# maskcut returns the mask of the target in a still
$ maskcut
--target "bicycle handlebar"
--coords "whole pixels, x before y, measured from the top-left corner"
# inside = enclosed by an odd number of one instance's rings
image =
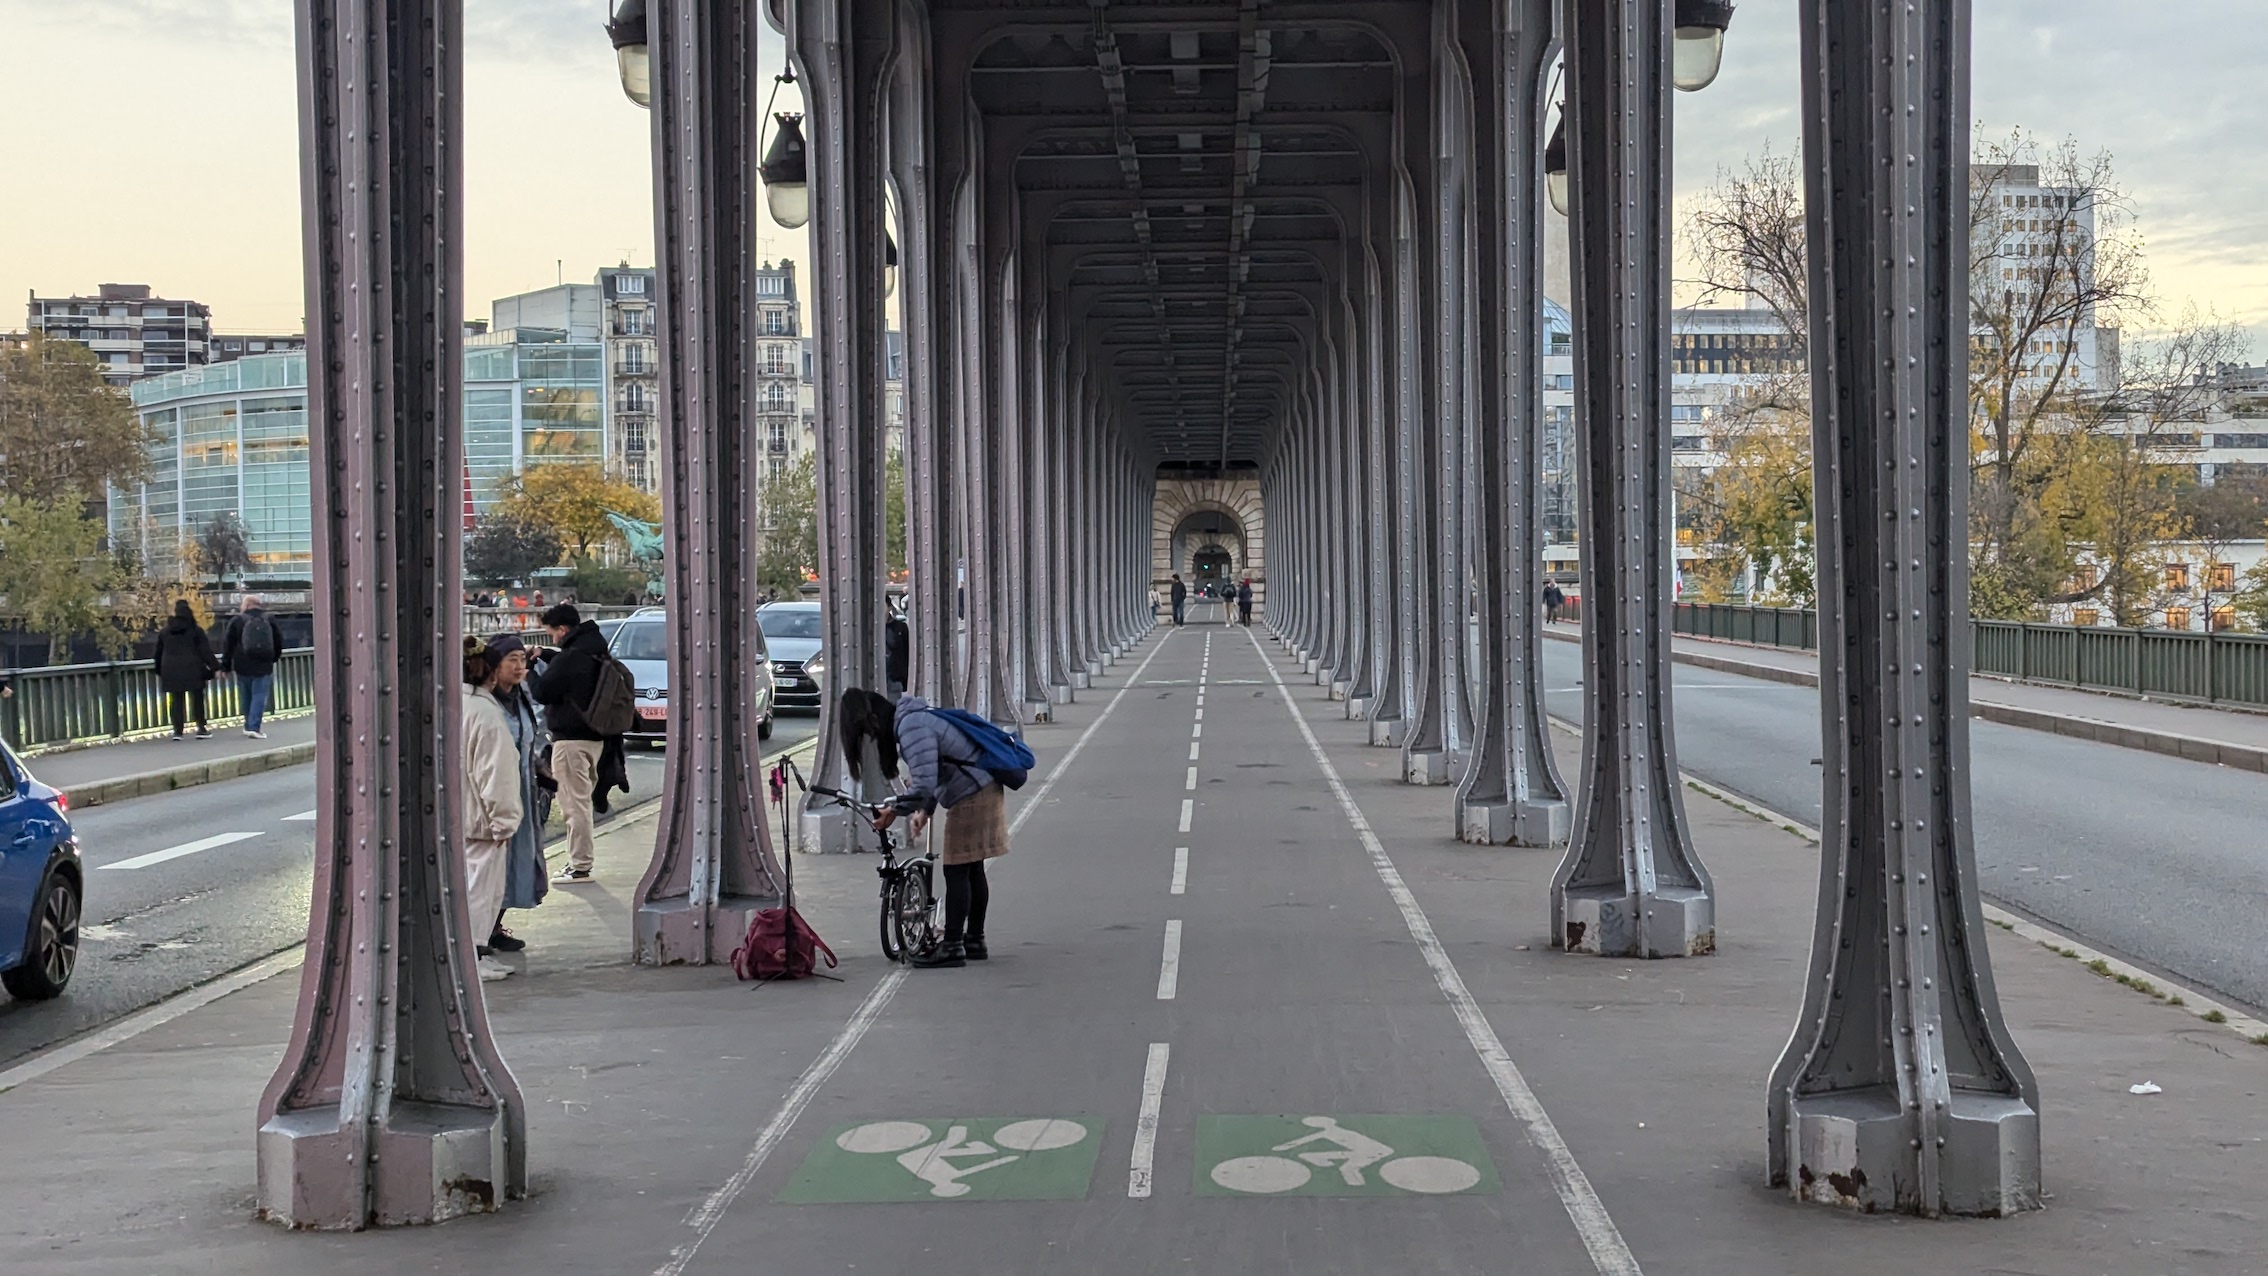
[[[831,799],[836,805],[851,809],[860,810],[877,816],[887,810],[895,812],[896,808],[894,803],[868,803],[839,790],[819,785],[811,785],[808,791],[813,794]]]

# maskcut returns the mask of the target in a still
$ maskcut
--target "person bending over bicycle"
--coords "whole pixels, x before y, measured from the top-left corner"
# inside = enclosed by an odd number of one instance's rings
[[[932,813],[942,807],[947,813],[940,856],[945,884],[944,942],[931,952],[910,957],[911,964],[922,967],[959,967],[988,957],[985,928],[989,893],[983,862],[1009,852],[1004,790],[993,774],[965,760],[981,752],[960,728],[936,714],[922,697],[907,694],[894,703],[874,692],[854,687],[843,690],[839,704],[840,738],[846,762],[854,779],[871,743],[886,778],[897,778],[902,761],[907,787],[873,823],[877,830],[887,828],[901,814],[910,816],[909,832],[918,838]]]

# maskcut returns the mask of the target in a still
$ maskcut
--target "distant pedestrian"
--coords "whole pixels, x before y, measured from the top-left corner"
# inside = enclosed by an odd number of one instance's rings
[[[1559,610],[1567,603],[1565,596],[1555,582],[1547,582],[1543,590],[1541,599],[1546,611],[1547,623],[1557,623]]]
[[[1154,620],[1159,616],[1163,599],[1159,588],[1154,584],[1150,587],[1148,596],[1151,615]]]
[[[501,903],[487,942],[489,947],[500,952],[521,952],[527,945],[503,926],[504,912],[537,907],[548,892],[548,870],[542,843],[550,805],[545,788],[545,754],[551,743],[541,714],[524,684],[529,670],[526,648],[518,635],[506,634],[490,639],[485,650],[492,667],[485,688],[501,709],[517,754],[523,817],[512,838],[506,856]]]
[[[493,693],[495,665],[480,638],[467,637],[464,644],[462,716],[462,889],[467,921],[480,941],[476,943],[478,977],[485,982],[510,976],[512,969],[495,959],[488,940],[501,914],[510,847],[525,818],[519,759],[506,719]]]
[[[211,739],[207,718],[207,685],[220,668],[207,634],[197,622],[187,599],[176,600],[173,614],[159,636],[153,658],[162,691],[167,695],[173,728],[172,741],[184,740],[187,717],[193,717],[197,726],[196,739]]]
[[[1252,610],[1254,595],[1250,580],[1246,578],[1239,585],[1236,591],[1236,600],[1240,624],[1248,627],[1251,623]]]
[[[1185,612],[1187,597],[1187,587],[1176,572],[1171,578],[1170,591],[1170,603],[1173,624],[1178,627],[1185,623]]]
[[[221,669],[236,676],[244,715],[244,733],[248,738],[265,739],[262,723],[272,695],[273,670],[283,651],[280,637],[257,597],[248,595],[243,599],[239,614],[232,618],[225,633]]]
[[[606,640],[594,622],[582,620],[573,604],[557,604],[543,613],[542,620],[559,649],[529,685],[534,699],[545,707],[552,738],[553,770],[568,826],[568,867],[556,880],[567,885],[589,883],[595,858],[593,826],[599,762],[609,738],[592,727],[585,716],[598,692],[601,666],[611,659]]]
[[[906,692],[910,679],[910,628],[903,614],[892,612],[885,623],[885,672],[888,695],[894,699]]]

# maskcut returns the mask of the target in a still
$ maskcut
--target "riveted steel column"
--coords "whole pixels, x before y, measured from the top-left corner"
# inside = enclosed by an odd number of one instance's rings
[[[315,640],[331,657],[316,664],[316,703],[326,722],[317,751],[316,859],[307,952],[290,1042],[258,1105],[258,1206],[261,1216],[296,1228],[347,1229],[444,1221],[525,1194],[524,1104],[491,1036],[473,950],[494,919],[467,917],[461,836],[460,540],[451,529],[461,502],[462,22],[459,0],[299,0],[297,19],[311,469],[315,479]]]
[[[1553,940],[1573,952],[1663,958],[1711,952],[1715,936],[1712,887],[1688,836],[1670,717],[1669,309],[1670,0],[1566,0],[1567,131],[1571,169],[1577,434],[1581,438],[1586,728],[1582,783],[1569,850],[1553,879]]]
[[[1769,1178],[1804,1200],[1871,1211],[1998,1216],[2041,1206],[2038,1087],[1999,1012],[1977,892],[1969,792],[1966,542],[1969,0],[1804,2],[1804,89],[1815,467],[1819,503],[1821,696],[1827,761],[1819,906],[1803,1015],[1769,1083]]]
[[[939,704],[955,703],[956,643],[953,509],[944,408],[947,402],[947,290],[940,285],[939,256],[943,239],[934,166],[929,62],[917,52],[929,46],[923,7],[901,6],[899,46],[917,53],[902,60],[891,83],[892,172],[899,195],[905,356],[905,469],[908,485],[909,623],[909,689]]]
[[[1406,738],[1413,707],[1414,667],[1421,658],[1415,600],[1416,520],[1412,499],[1415,439],[1420,428],[1418,396],[1419,368],[1415,347],[1417,318],[1417,263],[1415,209],[1407,176],[1394,175],[1393,255],[1382,295],[1391,299],[1384,339],[1390,343],[1389,421],[1378,452],[1387,517],[1384,532],[1389,544],[1382,594],[1386,615],[1387,654],[1371,718],[1370,743],[1375,746],[1399,748]]]
[[[1367,720],[1378,695],[1392,638],[1385,598],[1391,537],[1384,478],[1385,392],[1390,381],[1382,336],[1387,315],[1373,243],[1378,231],[1372,220],[1381,201],[1374,197],[1365,200],[1364,242],[1349,252],[1350,283],[1356,320],[1355,363],[1359,373],[1359,394],[1352,417],[1354,430],[1351,447],[1358,473],[1349,507],[1357,523],[1359,542],[1358,604],[1363,628],[1363,653],[1345,708],[1349,720]],[[1372,186],[1388,186],[1384,175],[1374,175]]]
[[[761,648],[749,626],[724,623],[723,618],[752,615],[757,604],[759,440],[753,425],[755,223],[760,203],[757,141],[748,124],[758,111],[757,4],[750,0],[718,5],[675,2],[651,8],[659,341],[663,369],[661,419],[665,423],[664,522],[670,534],[671,708],[664,806],[653,854],[636,894],[631,941],[637,961],[652,964],[725,962],[744,936],[751,914],[780,893],[765,804],[757,697]]]
[[[1414,417],[1409,488],[1413,527],[1412,613],[1415,629],[1412,665],[1412,711],[1402,757],[1402,779],[1417,785],[1446,784],[1455,774],[1463,744],[1458,675],[1465,638],[1463,610],[1464,584],[1456,572],[1460,534],[1453,478],[1460,449],[1458,353],[1449,348],[1463,327],[1456,312],[1456,282],[1450,277],[1463,233],[1457,220],[1459,143],[1454,113],[1445,109],[1454,73],[1444,60],[1445,16],[1434,12],[1428,74],[1406,87],[1404,143],[1414,193],[1413,234],[1415,249]]]
[[[897,26],[889,0],[790,0],[787,37],[803,75],[809,130],[809,180],[814,277],[814,343],[820,423],[817,456],[820,581],[830,688],[884,687],[886,606],[884,328],[886,101]],[[804,814],[810,842],[828,851],[851,850],[858,835],[854,822],[836,808],[813,805]],[[840,784],[848,773],[835,747],[834,705],[822,706],[816,772],[820,784]],[[872,776],[861,787],[877,792],[882,780]]]
[[[1546,846],[1566,839],[1571,810],[1546,737],[1532,574],[1540,554],[1535,502],[1541,404],[1535,317],[1539,309],[1542,82],[1557,46],[1552,24],[1557,0],[1458,0],[1453,13],[1457,39],[1475,90],[1474,278],[1482,283],[1472,345],[1479,389],[1471,419],[1481,490],[1475,505],[1481,683],[1474,747],[1458,789],[1460,838],[1470,843]]]

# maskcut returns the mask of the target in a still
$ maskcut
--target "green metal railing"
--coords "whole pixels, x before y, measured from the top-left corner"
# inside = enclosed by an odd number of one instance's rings
[[[1972,670],[1977,673],[2048,685],[2232,706],[2268,708],[2268,635],[2105,627],[2083,627],[1987,620],[1972,621]],[[1671,624],[1676,634],[1814,651],[1818,642],[1816,613],[1808,609],[1771,608],[1718,604],[1677,604]]]
[[[23,751],[122,738],[171,729],[170,712],[152,661],[140,660],[23,669],[3,672],[15,694],[0,700],[0,728],[12,748]],[[275,668],[269,713],[309,710],[314,707],[314,653],[310,648],[285,651]],[[225,675],[207,684],[207,720],[216,723],[242,720],[241,684]]]

